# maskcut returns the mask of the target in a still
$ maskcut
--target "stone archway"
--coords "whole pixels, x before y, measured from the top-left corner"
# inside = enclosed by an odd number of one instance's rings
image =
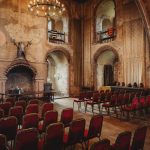
[[[48,52],[46,58],[48,71],[47,74],[47,81],[48,83],[52,83],[52,90],[53,88],[56,92],[55,97],[68,97],[69,95],[69,72],[70,54],[65,50],[59,49],[55,49]]]
[[[8,93],[9,93],[10,90],[12,92],[17,87],[22,89],[24,93],[33,92],[35,89],[34,88],[36,72],[35,68],[34,68],[24,59],[15,59],[7,69],[5,72],[5,75],[7,78],[5,85],[5,92]]]
[[[117,71],[118,73],[117,67],[118,63],[117,63],[119,60],[119,56],[117,52],[113,47],[109,46],[104,46],[100,48],[96,51],[96,52],[93,58],[93,65],[94,63],[93,70],[94,68],[93,73],[93,78],[95,79],[94,81],[94,85],[95,89],[97,89],[98,91],[99,87],[100,87],[104,85],[104,66],[111,66],[113,71],[113,75],[112,73],[110,76],[112,75],[113,76],[113,80],[117,80]]]

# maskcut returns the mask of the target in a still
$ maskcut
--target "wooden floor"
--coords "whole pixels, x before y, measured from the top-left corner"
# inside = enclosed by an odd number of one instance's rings
[[[148,127],[144,149],[145,150],[150,150],[150,116],[143,119],[144,118],[140,119],[135,118],[130,120],[132,121],[124,121],[116,118],[112,116],[111,117],[106,115],[104,115],[104,120],[103,124],[102,131],[101,139],[107,138],[112,142],[110,143],[114,143],[116,138],[118,134],[124,131],[131,131],[133,136],[135,129],[140,126],[147,125]],[[55,108],[58,112],[60,118],[60,112],[61,114],[62,109],[70,107],[74,106],[73,105],[73,99],[69,98],[62,98],[64,99],[59,99],[55,100],[54,104]],[[91,117],[93,115],[90,108],[88,108],[88,112],[85,113],[84,111],[84,107],[82,105],[82,108],[80,112],[78,111],[77,106],[75,106],[74,111],[74,119],[81,118],[85,118],[86,120],[86,128],[88,128]],[[79,146],[78,144],[75,149],[78,150],[82,149],[81,148],[80,144]],[[90,145],[95,141],[99,140],[97,139],[92,139],[94,140],[90,140]],[[95,109],[95,114],[98,113],[97,109],[96,111]]]

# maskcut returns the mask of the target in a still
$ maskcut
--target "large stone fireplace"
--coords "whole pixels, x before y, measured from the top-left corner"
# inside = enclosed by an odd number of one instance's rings
[[[24,93],[29,92],[33,92],[35,88],[35,81],[36,71],[29,63],[26,59],[25,59],[18,58],[14,60],[7,69],[5,73],[5,74],[7,78],[5,86],[5,92],[8,93],[13,90],[17,88],[18,88],[22,89]]]

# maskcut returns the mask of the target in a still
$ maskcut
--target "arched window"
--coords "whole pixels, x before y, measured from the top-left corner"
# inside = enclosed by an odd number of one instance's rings
[[[116,35],[115,28],[115,5],[113,0],[103,0],[98,6],[96,10],[96,42],[102,42],[100,43],[112,41]]]
[[[49,42],[58,43],[68,43],[69,26],[69,18],[67,12],[65,13],[67,14],[65,14],[59,18],[49,19],[48,22],[48,38]]]

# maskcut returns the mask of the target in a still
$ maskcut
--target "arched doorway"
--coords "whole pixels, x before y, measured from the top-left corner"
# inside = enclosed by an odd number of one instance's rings
[[[64,54],[65,53],[59,50],[54,50],[56,51],[53,51],[49,53],[48,52],[47,59],[48,68],[47,81],[48,83],[52,83],[52,90],[53,88],[56,92],[55,97],[68,97],[69,95],[69,62],[66,55]]]
[[[95,55],[95,72],[94,70],[95,74],[95,78],[96,80],[95,85],[96,89],[99,89],[101,86],[112,85],[113,82],[117,80],[118,72],[117,65],[118,67],[118,56],[116,52],[110,48],[111,49],[107,48],[104,50],[98,50],[96,54]]]

